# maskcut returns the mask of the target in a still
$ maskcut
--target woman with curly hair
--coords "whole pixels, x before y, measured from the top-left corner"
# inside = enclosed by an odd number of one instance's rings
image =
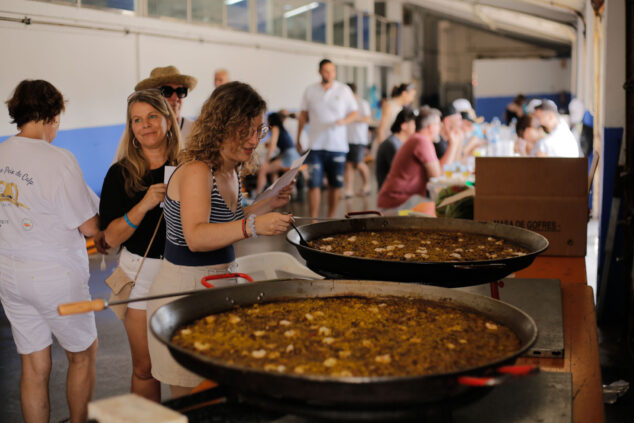
[[[137,278],[129,298],[138,298],[146,296],[159,270],[165,244],[165,224],[162,220],[162,209],[159,204],[164,200],[166,187],[164,177],[166,165],[175,165],[180,146],[180,134],[178,122],[169,104],[158,89],[148,89],[135,92],[128,97],[126,127],[121,143],[122,157],[109,169],[103,184],[100,203],[101,224],[108,244],[113,247],[121,247],[119,266],[131,281]],[[129,341],[132,359],[131,392],[157,402],[160,401],[160,383],[151,376],[151,365],[147,342],[146,301],[131,302],[123,312],[123,321]]]
[[[199,289],[199,282],[203,276],[235,271],[235,255],[233,243],[242,239],[264,235],[278,235],[286,231],[292,219],[291,215],[270,212],[288,203],[292,188],[289,184],[278,195],[256,203],[248,207],[243,207],[240,178],[242,174],[255,171],[254,152],[259,142],[268,132],[268,126],[262,123],[267,104],[249,85],[239,82],[231,82],[217,87],[204,104],[199,117],[194,123],[188,146],[179,156],[179,165],[168,183],[164,206],[167,229],[164,257],[160,271],[151,288],[150,295]],[[164,345],[150,336],[149,341],[153,377],[170,386],[174,397],[187,394],[204,379],[179,366]],[[157,308],[175,298],[164,300],[153,300],[148,303],[147,315],[148,319]],[[226,283],[236,283],[234,279]]]

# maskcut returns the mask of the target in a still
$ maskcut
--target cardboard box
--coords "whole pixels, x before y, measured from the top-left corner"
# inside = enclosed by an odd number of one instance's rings
[[[514,225],[540,233],[549,240],[550,246],[543,255],[552,256],[586,256],[588,212],[588,190],[589,184],[587,158],[479,157],[476,160],[476,193],[474,203],[474,220],[485,221]]]

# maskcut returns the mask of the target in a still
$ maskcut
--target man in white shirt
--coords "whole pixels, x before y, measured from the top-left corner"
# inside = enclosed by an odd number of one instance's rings
[[[548,135],[537,142],[530,155],[544,157],[580,157],[580,151],[578,142],[570,130],[567,124],[560,116],[556,105],[552,100],[543,100],[541,104],[535,107],[535,116],[548,133]]]
[[[309,212],[312,217],[317,217],[319,210],[321,191],[324,176],[328,177],[328,217],[334,217],[341,195],[346,158],[348,147],[346,126],[357,118],[358,105],[351,90],[347,85],[335,80],[336,74],[335,66],[329,59],[323,59],[319,65],[319,73],[321,77],[321,82],[313,84],[307,87],[302,98],[298,127],[297,139],[299,139],[305,125],[310,119],[309,134],[311,152],[305,161],[309,167],[309,177],[308,181],[309,195]],[[297,143],[297,147],[301,154],[301,145]]]

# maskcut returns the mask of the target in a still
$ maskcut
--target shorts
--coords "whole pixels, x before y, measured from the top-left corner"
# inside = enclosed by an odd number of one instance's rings
[[[162,259],[150,258],[146,257],[138,277],[130,294],[130,299],[139,298],[148,296],[150,288],[160,269]],[[119,265],[129,278],[133,281],[143,257],[130,252],[124,247],[121,251],[119,259]],[[128,308],[140,310],[146,310],[147,306],[147,301],[141,301],[128,303]]]
[[[296,148],[293,147],[286,150],[282,153],[281,153],[279,157],[281,160],[282,167],[289,168],[291,167],[293,162],[300,157],[299,153],[297,152]]]
[[[202,277],[213,274],[235,272],[238,266],[234,263],[229,264],[227,269],[221,270],[208,266],[186,266],[176,265],[164,259],[161,263],[160,271],[150,289],[150,295],[158,295],[166,293],[204,289],[200,282]],[[200,384],[204,378],[186,369],[176,362],[166,346],[154,336],[150,334],[148,338],[148,344],[152,366],[152,376],[165,384],[187,387],[194,387]],[[163,305],[183,297],[171,297],[148,301],[147,312],[148,326],[152,316],[157,309]],[[237,284],[236,278],[212,281],[213,285],[217,287]]]
[[[80,275],[57,263],[26,260],[0,255],[0,298],[6,315],[9,321],[18,353],[24,355],[40,351],[51,345],[53,334],[65,351],[78,352],[88,349],[97,338],[94,312],[67,316],[60,316],[57,311],[57,306],[64,303],[91,300],[86,275]]]
[[[330,187],[335,188],[341,188],[343,185],[343,178],[345,167],[346,157],[346,153],[342,152],[334,152],[322,150],[312,150],[306,159],[308,166],[309,179],[308,184],[308,188],[322,188],[324,175],[326,176]]]
[[[346,161],[352,163],[358,164],[364,161],[366,152],[367,150],[367,146],[362,144],[349,144],[349,150],[346,157]]]

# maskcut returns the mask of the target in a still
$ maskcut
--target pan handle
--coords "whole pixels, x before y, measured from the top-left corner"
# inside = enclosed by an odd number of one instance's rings
[[[492,269],[498,269],[503,268],[508,265],[505,263],[495,262],[497,263],[472,264],[454,264],[453,266],[455,269],[466,270]]]
[[[227,274],[211,275],[206,276],[201,279],[202,285],[208,288],[214,288],[214,286],[206,281],[210,280],[224,279],[238,277],[246,279],[249,282],[253,282],[253,280],[248,274],[240,273],[225,273]]]
[[[95,299],[91,300],[62,304],[58,305],[58,314],[61,316],[76,314],[86,313],[92,311],[102,311],[106,306],[106,302],[102,299]]]
[[[502,366],[496,369],[498,376],[485,377],[469,376],[462,376],[458,377],[458,382],[460,385],[474,387],[486,387],[497,386],[513,378],[527,376],[539,372],[539,367],[531,365],[514,365],[510,366]]]
[[[349,212],[344,215],[346,219],[347,219],[353,216],[364,215],[372,214],[380,216],[383,216],[382,212],[377,210],[367,210],[365,211],[361,211]]]

